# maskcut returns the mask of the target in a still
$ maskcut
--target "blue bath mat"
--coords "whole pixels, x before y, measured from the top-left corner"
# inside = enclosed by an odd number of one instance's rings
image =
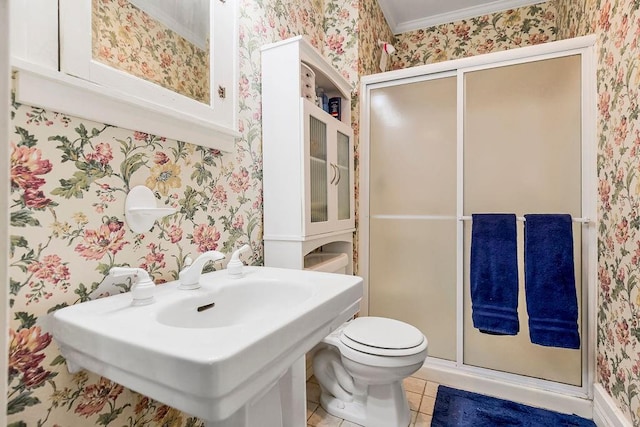
[[[596,427],[593,421],[573,415],[568,415],[524,405],[518,403],[451,388],[444,386],[439,386],[434,409],[431,427],[477,427],[482,426],[491,427],[496,426],[505,427],[509,426],[528,427]]]

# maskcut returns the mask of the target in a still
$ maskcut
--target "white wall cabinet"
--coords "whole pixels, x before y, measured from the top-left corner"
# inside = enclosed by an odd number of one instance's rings
[[[121,127],[171,138],[225,151],[232,151],[240,134],[237,129],[238,56],[237,51],[237,2],[211,2],[208,10],[201,13],[209,17],[209,37],[211,41],[209,72],[210,102],[201,102],[94,60],[92,52],[92,0],[32,0],[28,1],[11,0],[11,66],[17,73],[15,88],[18,102]],[[180,6],[187,7],[195,3],[182,2]]]
[[[265,265],[302,269],[304,255],[321,246],[331,245],[332,250],[348,253],[352,259],[352,238],[355,222],[354,209],[353,132],[350,126],[350,84],[307,42],[300,36],[262,47],[263,164]],[[341,101],[341,117],[337,119],[303,95],[304,82],[301,75],[301,64],[308,66],[315,74],[315,86],[322,87],[329,98],[339,97]]]

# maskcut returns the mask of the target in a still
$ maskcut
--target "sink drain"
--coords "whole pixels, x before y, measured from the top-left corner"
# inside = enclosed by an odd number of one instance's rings
[[[212,303],[207,304],[197,307],[197,311],[200,312],[207,310],[215,306],[215,302],[210,302]]]

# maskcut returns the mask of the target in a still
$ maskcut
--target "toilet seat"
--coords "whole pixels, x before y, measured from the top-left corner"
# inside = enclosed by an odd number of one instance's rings
[[[351,349],[360,352],[376,356],[384,356],[397,357],[414,355],[426,349],[426,341],[424,335],[416,328],[411,325],[393,319],[376,317],[360,317],[350,322],[343,330],[340,336],[340,342]]]

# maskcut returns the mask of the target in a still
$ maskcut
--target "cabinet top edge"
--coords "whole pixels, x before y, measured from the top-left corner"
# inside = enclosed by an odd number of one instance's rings
[[[309,43],[305,41],[302,35],[298,35],[290,38],[271,43],[267,44],[261,46],[260,51],[264,51],[279,47],[284,45],[296,43],[300,41],[302,41],[305,43]]]
[[[281,47],[289,45],[297,45],[298,49],[299,60],[306,63],[312,67],[315,71],[319,71],[334,84],[334,85],[347,99],[351,99],[352,86],[342,74],[330,64],[326,58],[301,35],[299,35],[287,39],[264,45],[260,48],[263,53]]]

